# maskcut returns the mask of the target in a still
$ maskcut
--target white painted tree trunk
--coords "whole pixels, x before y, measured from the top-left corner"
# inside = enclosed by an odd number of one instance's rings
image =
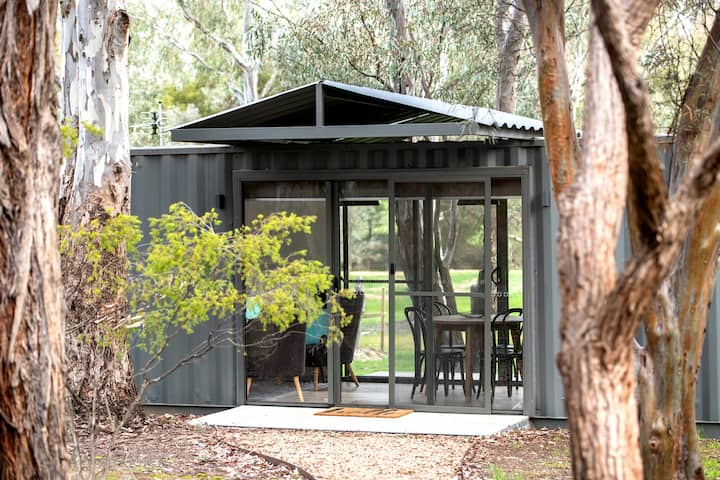
[[[122,0],[65,0],[61,6],[62,26],[62,52],[64,63],[62,83],[62,109],[65,123],[77,128],[78,138],[76,148],[64,169],[59,210],[60,222],[76,228],[86,226],[92,219],[99,219],[101,223],[110,216],[129,213],[131,168],[129,150],[128,111],[129,92],[128,87],[127,52],[130,21]],[[132,367],[124,338],[115,336],[108,340],[106,332],[121,320],[125,309],[125,300],[112,291],[104,292],[95,303],[84,296],[85,288],[67,288],[65,300],[67,308],[67,352],[69,364],[68,383],[76,405],[80,410],[94,399],[107,404],[105,410],[120,418],[136,394]],[[85,250],[77,248],[63,260],[64,285],[82,285],[88,273],[83,270]],[[103,259],[105,267],[120,275],[126,275],[123,250]]]

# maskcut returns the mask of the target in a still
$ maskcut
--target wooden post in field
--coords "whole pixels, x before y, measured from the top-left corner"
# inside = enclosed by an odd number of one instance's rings
[[[384,352],[384,332],[385,310],[385,289],[383,286],[381,289],[380,317],[381,321],[380,326],[380,348],[381,352]]]

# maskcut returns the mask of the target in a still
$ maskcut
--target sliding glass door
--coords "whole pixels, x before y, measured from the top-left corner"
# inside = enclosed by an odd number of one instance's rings
[[[393,184],[390,213],[390,258],[391,374],[391,402],[399,406],[435,405],[446,407],[472,407],[477,411],[489,412],[491,401],[490,367],[491,353],[490,321],[496,312],[497,306],[492,300],[491,278],[497,254],[491,246],[493,238],[492,206],[489,181],[470,182],[406,182]]]

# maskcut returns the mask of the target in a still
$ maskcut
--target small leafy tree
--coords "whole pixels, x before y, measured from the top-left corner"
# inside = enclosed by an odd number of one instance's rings
[[[136,345],[147,353],[149,359],[136,373],[142,380],[137,398],[121,422],[127,422],[148,387],[162,380],[182,366],[201,356],[216,346],[232,341],[232,319],[234,314],[242,313],[248,300],[262,307],[261,321],[284,330],[294,321],[312,321],[324,304],[318,293],[331,288],[331,277],[328,267],[317,261],[308,260],[304,251],[290,252],[293,235],[309,234],[314,217],[303,217],[283,212],[254,220],[251,224],[229,231],[219,231],[220,221],[215,211],[198,216],[184,203],[170,205],[169,213],[149,220],[149,243],[142,244],[141,222],[135,217],[124,215],[115,216],[104,221],[94,220],[76,231],[61,225],[61,253],[70,252],[80,244],[87,250],[84,267],[88,281],[65,287],[83,289],[82,294],[92,301],[107,291],[119,292],[128,299],[127,311],[123,312],[121,324],[108,327],[105,332],[106,339],[129,338],[125,334],[129,329]],[[220,327],[212,331],[208,338],[176,364],[161,372],[154,370],[172,339],[183,333],[189,334],[212,317],[220,319]],[[115,275],[116,269],[103,269],[103,258],[122,249],[127,251],[129,277]],[[247,285],[246,291],[237,285]],[[102,325],[100,313],[98,323]]]

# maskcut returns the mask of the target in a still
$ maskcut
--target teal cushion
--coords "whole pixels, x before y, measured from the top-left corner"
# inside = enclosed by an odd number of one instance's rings
[[[307,327],[306,334],[306,339],[305,341],[306,345],[310,345],[319,344],[322,336],[326,336],[328,333],[328,315],[325,311],[316,318],[312,324]]]

